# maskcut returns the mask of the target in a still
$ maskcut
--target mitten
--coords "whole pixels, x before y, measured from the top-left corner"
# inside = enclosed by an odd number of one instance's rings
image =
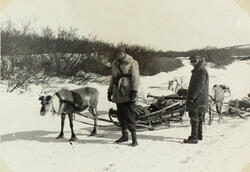
[[[131,90],[130,93],[130,99],[132,102],[136,101],[137,93],[137,91],[133,90]]]
[[[111,103],[112,99],[112,93],[108,92],[107,97],[109,102],[110,101]]]

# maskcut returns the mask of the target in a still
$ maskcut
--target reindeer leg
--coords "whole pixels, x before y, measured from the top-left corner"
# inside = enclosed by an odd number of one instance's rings
[[[211,125],[212,123],[212,119],[213,121],[212,117],[213,119],[212,114],[212,107],[211,106],[213,105],[210,105],[209,108],[209,123],[207,124]]]
[[[219,108],[220,116],[221,121],[223,119],[222,114],[222,103]]]
[[[223,115],[222,110],[223,102],[220,107],[220,109],[221,119],[223,119]]]
[[[64,128],[65,114],[63,113],[61,113],[61,129],[60,134],[55,138],[57,139],[65,137],[64,136],[64,130],[63,132]]]
[[[73,128],[73,114],[68,114],[70,126],[71,132],[71,137],[69,141],[75,141],[76,139],[76,138]]]
[[[219,122],[220,124],[222,117],[222,113],[221,112],[222,106],[220,105],[216,105],[216,110],[219,115],[218,123]]]
[[[96,108],[91,107],[88,109],[89,111],[93,116],[94,118],[94,127],[92,131],[91,132],[90,136],[93,136],[97,134],[97,119],[98,115],[96,109]]]

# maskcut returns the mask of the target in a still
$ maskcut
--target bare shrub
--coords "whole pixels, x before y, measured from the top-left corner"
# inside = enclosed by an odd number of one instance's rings
[[[39,75],[39,73],[43,71],[41,71],[39,66],[38,59],[32,56],[25,56],[22,55],[18,56],[2,56],[1,61],[1,80],[8,80],[8,85],[7,92],[12,92],[17,89],[21,88],[26,90],[29,85],[35,81],[38,82],[44,81],[49,78],[44,75]]]
[[[80,64],[81,64],[83,59],[87,57],[83,57],[85,56],[81,54],[63,53],[54,53],[49,55],[49,64],[47,61],[47,66],[44,66],[48,69],[49,67],[49,70],[45,70],[50,73],[47,74],[54,76],[66,76],[66,77],[74,75],[79,69]]]
[[[81,84],[87,84],[89,82],[103,83],[104,84],[108,82],[105,77],[102,77],[101,75],[94,73],[86,73],[83,71],[79,71],[76,75],[72,77],[70,82],[76,84],[80,85]]]
[[[77,29],[71,28],[67,29],[61,28],[55,31],[48,27],[39,28],[41,32],[35,31],[32,27],[33,21],[29,21],[21,22],[21,28],[17,29],[18,25],[13,23],[9,20],[1,25],[1,53],[4,59],[1,59],[1,79],[8,79],[12,78],[20,72],[20,78],[26,78],[28,74],[24,74],[29,71],[33,77],[38,71],[42,72],[44,76],[73,77],[80,71],[84,71],[86,73],[94,73],[107,76],[110,75],[111,71],[110,64],[115,57],[116,49],[120,46],[125,47],[127,53],[134,57],[139,63],[141,75],[153,75],[162,71],[167,72],[175,69],[181,66],[181,62],[174,57],[187,56],[195,54],[205,57],[206,61],[214,63],[216,67],[222,67],[232,62],[232,56],[247,55],[249,56],[249,48],[244,49],[230,48],[224,48],[218,49],[215,47],[206,47],[202,49],[196,49],[184,52],[170,51],[157,51],[147,46],[132,45],[121,43],[116,46],[113,44],[106,41],[98,40],[96,36],[89,35],[89,37],[79,36],[77,33]],[[25,57],[30,59],[33,64],[30,65],[29,62],[25,62]],[[20,60],[22,61],[22,65],[16,66],[12,64],[19,64]],[[21,83],[21,81],[17,81],[14,83]],[[31,70],[32,67],[37,69]]]

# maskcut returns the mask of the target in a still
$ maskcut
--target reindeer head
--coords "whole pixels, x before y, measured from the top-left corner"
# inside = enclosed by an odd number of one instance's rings
[[[40,96],[39,99],[41,101],[41,105],[40,114],[42,116],[46,115],[49,111],[50,113],[50,111],[52,107],[52,96],[50,95],[46,95],[48,96]]]
[[[170,80],[168,84],[168,90],[174,91],[177,86],[177,84],[175,80]]]

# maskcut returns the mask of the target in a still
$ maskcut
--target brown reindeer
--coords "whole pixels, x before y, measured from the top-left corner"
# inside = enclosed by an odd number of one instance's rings
[[[61,116],[61,129],[60,134],[56,137],[57,139],[65,137],[64,136],[64,126],[65,116],[68,115],[70,124],[71,132],[71,137],[69,141],[75,141],[76,137],[73,128],[73,115],[74,113],[83,111],[88,108],[89,112],[94,116],[94,127],[90,135],[92,136],[97,134],[97,118],[98,116],[97,111],[97,107],[99,94],[97,89],[90,87],[85,87],[83,88],[76,89],[74,90],[62,89],[56,92],[54,95],[40,96],[39,99],[41,102],[42,107],[41,105],[40,115],[44,116],[45,115],[49,112],[57,113],[57,114]]]

